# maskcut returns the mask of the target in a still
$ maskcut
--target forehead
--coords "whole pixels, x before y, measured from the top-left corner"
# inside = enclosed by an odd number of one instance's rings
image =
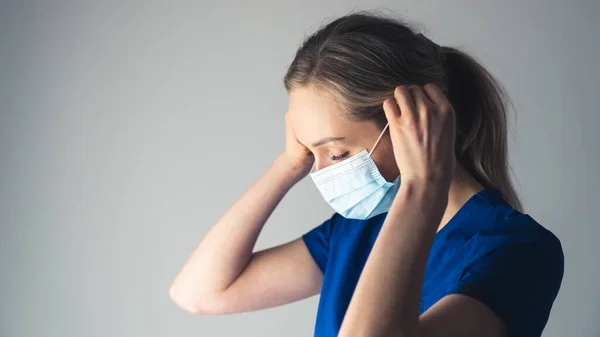
[[[332,95],[312,87],[293,88],[289,94],[289,104],[288,111],[292,127],[299,141],[307,146],[325,137],[349,137],[357,126],[357,122],[353,122],[344,116],[344,108]]]

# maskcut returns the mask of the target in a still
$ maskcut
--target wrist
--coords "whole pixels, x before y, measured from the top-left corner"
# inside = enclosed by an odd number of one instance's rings
[[[397,195],[395,199],[399,199],[403,201],[418,202],[424,203],[428,205],[429,209],[433,212],[439,211],[443,213],[446,208],[448,201],[450,184],[446,180],[428,179],[419,179],[411,178],[405,179],[401,175],[401,183]]]
[[[451,181],[447,179],[443,179],[406,177],[401,175],[400,191],[406,193],[411,196],[421,196],[427,198],[438,196],[444,198],[448,197],[449,190]]]

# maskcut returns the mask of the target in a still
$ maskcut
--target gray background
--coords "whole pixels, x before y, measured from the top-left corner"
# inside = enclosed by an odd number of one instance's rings
[[[512,164],[527,212],[561,238],[566,256],[566,275],[544,336],[600,336],[600,265],[596,241],[600,235],[597,219],[600,159],[599,120],[599,3],[595,1],[310,1],[139,1],[21,1],[0,3],[0,330],[1,337],[160,336],[307,336],[312,335],[318,297],[274,309],[236,315],[201,317],[182,312],[168,299],[169,284],[204,234],[237,197],[261,174],[284,146],[283,114],[288,101],[281,79],[303,37],[327,20],[357,9],[387,8],[419,24],[436,43],[462,47],[473,54],[508,87],[518,113],[512,124],[511,148]],[[332,214],[308,178],[292,189],[270,219],[258,243],[258,249],[292,240]]]

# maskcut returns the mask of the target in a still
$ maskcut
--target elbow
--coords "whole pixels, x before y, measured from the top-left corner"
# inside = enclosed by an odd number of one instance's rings
[[[200,306],[199,308],[196,300],[194,300],[192,296],[187,296],[186,292],[182,292],[176,285],[172,285],[169,289],[169,296],[174,303],[181,309],[187,312],[194,314],[201,314]]]
[[[222,313],[218,305],[218,301],[215,296],[199,296],[183,291],[175,285],[171,285],[169,289],[169,296],[174,303],[181,309],[187,312],[197,315],[213,315]]]

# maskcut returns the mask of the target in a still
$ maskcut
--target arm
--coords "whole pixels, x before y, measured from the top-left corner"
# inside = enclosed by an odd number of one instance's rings
[[[483,310],[479,312],[476,301],[459,296],[447,297],[430,309],[426,315],[419,317],[419,306],[421,291],[428,254],[436,232],[447,205],[449,188],[454,172],[454,116],[451,106],[437,86],[429,84],[423,89],[416,87],[408,88],[401,86],[394,91],[395,99],[387,99],[384,104],[384,110],[389,124],[391,141],[402,178],[401,185],[363,270],[341,326],[339,336],[397,336],[406,337],[429,336],[498,336],[502,333],[503,325],[496,316],[487,317],[491,312]],[[486,325],[478,329],[472,329],[480,318]],[[467,313],[475,314],[469,317]]]
[[[304,298],[318,293],[323,276],[300,238],[282,245],[254,253],[252,251],[259,234],[269,216],[285,194],[298,179],[299,175],[290,169],[284,158],[280,156],[271,166],[234,204],[212,228],[202,240],[174,281],[169,292],[172,299],[181,308],[192,313],[217,314],[256,310],[283,304]]]
[[[506,328],[503,321],[483,303],[466,296],[453,294],[443,298],[420,317],[418,313],[424,274],[428,255],[445,203],[444,194],[435,188],[403,182],[366,264],[345,317],[340,336],[397,336],[446,337],[450,336],[471,337],[482,336],[497,337],[506,336]]]
[[[312,159],[308,151],[298,143],[287,120],[286,113],[286,149],[267,170],[234,204],[218,221],[201,241],[173,282],[169,292],[171,298],[181,308],[192,313],[207,314],[221,314],[262,309],[295,301],[318,293],[322,282],[322,274],[301,238],[276,247],[253,253],[253,249],[259,234],[271,213],[289,189],[307,173],[312,165]]]
[[[447,197],[442,191],[412,182],[403,180],[401,186],[388,214],[363,270],[342,325],[340,336],[391,336],[390,332],[398,333],[393,336],[418,336],[419,320],[419,306],[423,279],[429,250],[444,210]]]

